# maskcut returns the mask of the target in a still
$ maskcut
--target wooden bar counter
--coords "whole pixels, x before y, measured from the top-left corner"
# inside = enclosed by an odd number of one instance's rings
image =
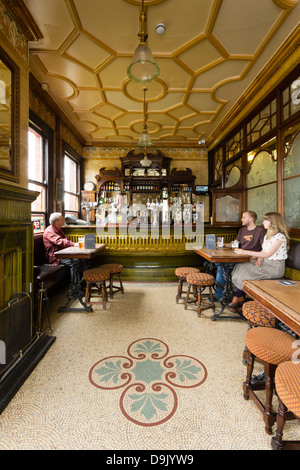
[[[118,224],[102,227],[94,225],[66,225],[63,230],[67,237],[77,243],[78,237],[90,233],[96,233],[96,243],[104,243],[106,246],[105,252],[102,253],[95,262],[108,263],[119,263],[123,265],[122,279],[127,280],[132,280],[160,282],[176,282],[175,269],[184,266],[197,267],[201,269],[203,265],[203,260],[191,249],[186,250],[186,244],[192,242],[191,237],[184,236],[184,229],[182,226],[182,236],[177,237],[179,226],[174,231],[174,226],[170,226],[170,234],[166,235],[165,229],[161,226],[155,230],[155,235],[151,236],[151,226],[148,226],[147,234],[144,229],[140,234],[137,230],[136,236],[130,236],[126,231],[126,227],[118,227]],[[224,242],[228,243],[235,239],[238,229],[235,227],[215,227],[208,224],[204,226],[204,234],[194,241],[196,246],[205,245],[205,236],[207,233],[219,235],[224,237]]]

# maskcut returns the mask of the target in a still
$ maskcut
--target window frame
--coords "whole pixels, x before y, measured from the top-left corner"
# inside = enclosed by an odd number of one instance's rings
[[[81,192],[80,192],[82,177],[82,157],[71,147],[64,141],[63,147],[62,166],[63,179],[64,183],[63,196],[63,212],[65,216],[67,212],[76,215],[79,219],[81,211]],[[73,161],[76,165],[76,193],[66,191],[65,186],[65,182],[66,180],[64,172],[65,161],[65,157],[67,157]],[[72,195],[76,195],[78,202],[78,211],[73,211],[65,208],[65,194],[67,193]]]
[[[49,215],[53,210],[53,140],[53,131],[33,112],[29,109],[29,120],[28,133],[32,130],[40,135],[42,139],[43,176],[43,182],[29,179],[29,174],[28,177],[28,186],[30,183],[44,187],[46,192],[45,197],[45,206],[44,211],[31,211],[32,216],[43,214],[45,223],[44,230],[48,224]]]

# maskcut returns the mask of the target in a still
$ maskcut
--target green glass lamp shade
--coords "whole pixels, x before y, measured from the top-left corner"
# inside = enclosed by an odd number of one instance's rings
[[[145,43],[141,43],[135,51],[132,62],[128,68],[127,71],[129,78],[136,82],[141,83],[147,83],[155,80],[160,73],[159,67],[154,61],[151,51]]]

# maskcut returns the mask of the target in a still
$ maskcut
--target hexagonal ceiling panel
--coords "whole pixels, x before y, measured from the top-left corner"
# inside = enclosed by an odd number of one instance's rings
[[[259,59],[263,52],[265,64],[299,24],[300,5],[297,0],[144,0],[144,9],[146,17],[147,42],[160,69],[158,80],[143,86],[131,81],[127,74],[127,70],[139,41],[137,34],[141,30],[140,17],[142,0],[24,0],[43,35],[43,39],[30,43],[30,68],[39,82],[48,83],[49,94],[71,121],[86,143],[94,145],[115,142],[127,144],[137,142],[145,119],[154,144],[169,142],[196,145],[199,140],[206,140],[251,83],[251,77],[255,77],[261,70]],[[161,22],[165,25],[164,34],[158,34],[155,27]],[[145,106],[143,99],[145,86]]]

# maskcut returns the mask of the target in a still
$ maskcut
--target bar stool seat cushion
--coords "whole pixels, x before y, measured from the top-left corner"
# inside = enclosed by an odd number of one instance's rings
[[[247,331],[246,336],[246,346],[248,350],[258,358],[270,364],[277,365],[286,361],[290,361],[293,353],[292,343],[296,340],[293,336],[280,330],[262,327],[256,327],[258,328],[253,328]]]
[[[94,268],[92,268],[84,271],[83,274],[83,279],[88,282],[101,282],[109,279],[110,275],[110,270],[108,269],[103,268],[103,266],[100,267]]]
[[[211,275],[204,273],[198,272],[200,273],[191,273],[186,276],[186,280],[189,284],[201,286],[210,286],[214,285],[215,281],[215,278]]]
[[[186,278],[187,275],[193,273],[198,273],[201,271],[197,268],[189,267],[179,267],[181,268],[176,268],[175,273],[175,275],[181,278]]]
[[[291,361],[280,364],[276,370],[275,377],[276,389],[279,397],[286,407],[293,413],[298,417],[300,417],[300,364],[298,364]]]
[[[257,326],[275,328],[275,324],[276,320],[274,316],[265,309],[259,302],[255,301],[248,301],[243,304],[242,308],[242,312],[245,318],[249,321]]]
[[[123,265],[116,263],[110,263],[112,264],[107,264],[101,265],[101,268],[107,270],[109,270],[111,274],[117,274],[123,271]]]

